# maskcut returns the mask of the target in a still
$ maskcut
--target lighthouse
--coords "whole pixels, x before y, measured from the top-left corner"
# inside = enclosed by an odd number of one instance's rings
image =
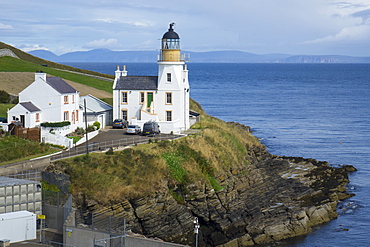
[[[131,124],[143,125],[146,121],[154,121],[159,123],[161,133],[180,133],[190,127],[189,114],[189,100],[190,90],[188,78],[188,72],[186,62],[187,60],[185,55],[181,54],[180,43],[180,38],[174,29],[174,23],[170,23],[168,31],[165,32],[161,40],[161,47],[157,62],[158,66],[158,76],[133,76],[129,75],[129,68],[123,67],[121,72],[119,65],[115,73],[116,76],[113,87],[113,102],[114,106],[113,115],[113,119],[125,119]]]
[[[190,90],[188,78],[188,72],[186,62],[186,55],[181,54],[180,43],[180,37],[174,30],[174,23],[170,23],[168,31],[163,36],[161,42],[161,49],[158,60],[158,90],[168,91],[172,90],[173,105],[173,109],[172,113],[167,112],[167,114],[172,114],[174,119],[178,119],[182,129],[187,130],[189,127],[189,100]]]

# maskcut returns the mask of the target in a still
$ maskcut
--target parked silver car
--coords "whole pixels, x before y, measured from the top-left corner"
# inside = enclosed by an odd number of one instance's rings
[[[141,133],[141,127],[137,125],[130,125],[127,127],[126,134],[137,134]]]

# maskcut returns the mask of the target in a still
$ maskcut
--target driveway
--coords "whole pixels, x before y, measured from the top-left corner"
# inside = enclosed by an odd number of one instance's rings
[[[167,139],[173,139],[179,136],[178,135],[164,134],[161,133],[154,136],[146,136],[138,135],[126,134],[126,130],[124,129],[114,129],[110,128],[112,129],[105,129],[101,130],[99,134],[95,137],[89,140],[90,143],[95,143],[110,142],[113,140],[132,140],[133,143],[139,143],[137,142],[147,141],[150,139],[156,139],[160,140]],[[83,145],[85,144],[80,144]]]
[[[88,141],[87,145],[84,143],[77,146],[68,150],[52,156],[49,158],[53,161],[66,158],[83,154],[89,152],[98,152],[105,151],[111,148],[116,149],[131,145],[139,144],[144,143],[148,143],[151,139],[154,143],[154,141],[158,141],[172,139],[176,139],[182,137],[182,135],[166,134],[157,134],[153,136],[131,135],[127,135],[124,129],[102,129],[98,135]]]

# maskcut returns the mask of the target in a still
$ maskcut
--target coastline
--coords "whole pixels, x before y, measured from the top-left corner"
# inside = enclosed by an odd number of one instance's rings
[[[276,243],[282,240],[305,235],[311,232],[312,228],[334,219],[338,216],[337,210],[338,202],[354,195],[346,192],[346,186],[349,182],[348,174],[357,170],[352,166],[332,167],[326,162],[298,157],[279,156],[270,154],[263,145],[252,145],[247,148],[246,160],[248,164],[243,166],[238,165],[230,166],[230,170],[218,174],[216,178],[223,189],[216,191],[212,188],[201,183],[190,184],[182,202],[177,201],[170,191],[162,190],[147,196],[122,200],[119,207],[121,217],[126,220],[128,228],[134,232],[150,238],[159,238],[166,241],[182,244],[194,245],[194,230],[193,220],[196,216],[200,222],[199,241],[199,246],[237,247]],[[96,202],[79,198],[75,198],[88,208],[96,207]],[[235,123],[229,123],[248,131],[249,127]]]

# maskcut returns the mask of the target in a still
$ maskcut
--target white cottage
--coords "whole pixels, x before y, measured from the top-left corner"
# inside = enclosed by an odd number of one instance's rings
[[[171,23],[167,32],[163,35],[162,42],[161,52],[158,59],[158,76],[128,76],[125,65],[121,71],[118,65],[115,74],[115,79],[113,87],[113,119],[125,119],[131,124],[137,124],[142,126],[146,121],[155,121],[159,123],[161,132],[166,133],[174,132],[178,133],[189,128],[189,99],[190,89],[188,79],[188,71],[185,62],[185,55],[180,53],[180,38],[173,28],[174,23]]]
[[[83,122],[82,113],[79,108],[79,102],[80,93],[59,77],[46,77],[46,73],[42,72],[35,72],[35,81],[22,91],[19,94],[19,103],[8,111],[8,122],[20,121],[25,128],[38,127],[43,122],[58,122],[67,121],[71,122],[71,125],[82,125]]]

